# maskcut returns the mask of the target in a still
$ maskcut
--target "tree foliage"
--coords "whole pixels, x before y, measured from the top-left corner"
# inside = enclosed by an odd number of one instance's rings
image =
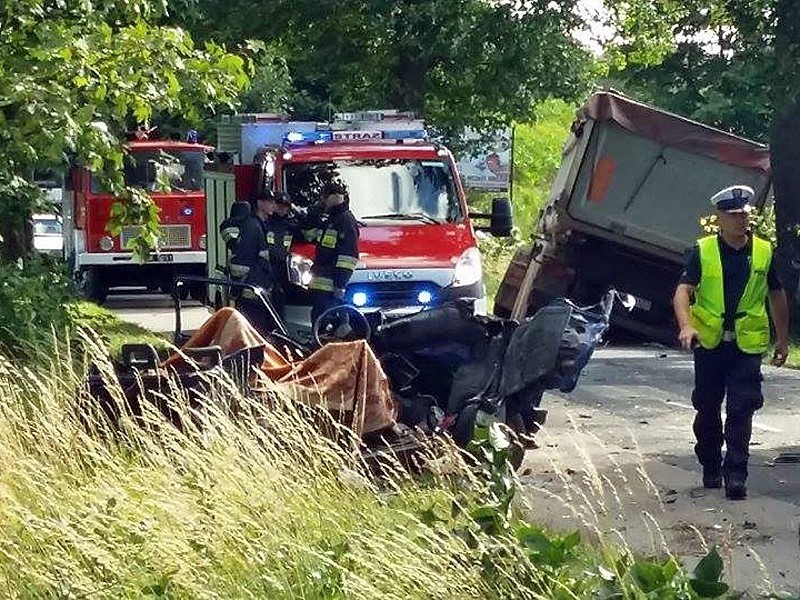
[[[620,37],[609,50],[614,68],[611,78],[632,94],[690,117],[759,140],[766,140],[772,116],[776,67],[774,42],[775,24],[764,18],[774,0],[729,0],[673,2],[669,0],[627,0],[616,4],[611,15]],[[642,19],[631,18],[630,14],[647,15]],[[628,19],[621,18],[620,13],[628,15]]]
[[[117,213],[125,222],[143,224],[145,234],[155,234],[157,213],[146,194],[135,194],[125,189],[121,173],[124,134],[131,120],[144,122],[159,112],[182,115],[190,122],[199,122],[205,109],[234,101],[238,90],[246,83],[245,62],[210,41],[197,47],[186,30],[155,24],[166,15],[164,3],[153,0],[7,0],[0,10],[0,208],[3,257],[11,260],[26,252],[25,221],[39,200],[39,192],[31,179],[34,166],[61,164],[70,156],[105,176],[109,188],[126,201]]]
[[[590,61],[587,53],[570,35],[576,23],[573,0],[555,3],[544,0],[488,2],[481,0],[341,0],[333,3],[314,0],[276,0],[265,4],[242,0],[198,0],[198,16],[190,28],[199,36],[239,44],[248,39],[259,39],[283,49],[295,89],[288,107],[297,117],[326,118],[332,110],[353,110],[388,107],[420,111],[433,125],[445,132],[459,131],[465,124],[484,130],[518,119],[530,118],[533,104],[549,96],[573,97],[585,89]]]

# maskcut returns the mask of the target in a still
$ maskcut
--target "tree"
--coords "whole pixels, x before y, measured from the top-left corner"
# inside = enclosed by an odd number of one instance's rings
[[[446,133],[459,132],[466,124],[482,130],[532,116],[532,105],[549,96],[575,97],[587,87],[589,55],[570,34],[578,23],[574,13],[574,0],[555,2],[544,0],[486,2],[482,0],[340,0],[332,3],[315,0],[277,0],[258,4],[247,0],[198,0],[198,18],[189,26],[197,36],[218,38],[234,45],[252,37],[280,47],[284,53],[295,88],[289,107],[298,118],[328,118],[330,111],[388,107],[418,111],[432,124]]]
[[[725,0],[710,2],[691,1],[676,3],[660,0],[635,0],[613,4],[612,20],[620,37],[609,49],[612,82],[638,97],[700,121],[761,141],[767,140],[771,108],[772,53],[760,40],[766,33],[756,11],[733,10],[732,3]]]
[[[184,29],[154,24],[164,17],[167,3],[154,0],[7,0],[0,11],[0,198],[2,258],[11,261],[30,252],[30,236],[24,234],[28,217],[39,201],[39,193],[31,178],[34,166],[62,164],[68,157],[82,162],[106,178],[109,189],[124,199],[115,212],[118,223],[143,224],[140,252],[146,249],[146,239],[155,239],[158,212],[146,194],[125,189],[121,172],[124,136],[129,119],[142,122],[159,113],[183,115],[189,122],[199,122],[205,110],[234,101],[238,90],[246,83],[245,62],[210,41],[198,48]]]
[[[292,90],[292,83],[287,64],[285,59],[277,48],[271,47],[258,48],[259,51],[254,61],[253,73],[249,84],[240,97],[240,104],[239,109],[243,112],[255,112],[284,111],[288,105]]]
[[[794,0],[777,0],[775,8],[775,31],[774,42],[775,62],[774,79],[772,88],[773,114],[772,126],[770,131],[771,159],[776,206],[776,225],[779,247],[783,259],[782,272],[784,281],[793,297],[798,289],[798,273],[800,269],[800,237],[798,233],[800,221],[800,143],[800,66],[800,5]]]

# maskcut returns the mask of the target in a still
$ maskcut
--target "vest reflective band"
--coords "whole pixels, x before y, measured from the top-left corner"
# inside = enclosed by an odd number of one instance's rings
[[[734,320],[736,341],[740,349],[745,353],[760,354],[768,349],[770,341],[769,321],[766,309],[767,288],[767,276],[772,256],[772,250],[769,243],[754,236],[752,240],[752,249],[750,275],[738,304]],[[690,308],[692,325],[698,332],[701,346],[706,349],[716,348],[722,342],[725,309],[722,265],[717,235],[699,239],[701,275],[700,282],[694,290],[695,301]]]

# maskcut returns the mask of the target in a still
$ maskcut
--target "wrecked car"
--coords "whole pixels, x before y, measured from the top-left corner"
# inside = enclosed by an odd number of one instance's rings
[[[262,288],[220,280],[206,280],[210,284],[248,287],[263,303],[268,330],[246,320],[242,314],[228,306],[217,311],[191,337],[181,330],[179,286],[196,283],[196,277],[179,277],[174,295],[176,311],[175,344],[182,349],[161,362],[149,347],[127,347],[116,375],[125,392],[126,407],[114,401],[106,376],[96,371],[89,375],[90,396],[99,400],[107,419],[119,419],[122,410],[141,415],[143,402],[154,402],[168,419],[180,427],[180,417],[155,390],[164,390],[170,377],[177,377],[191,389],[188,395],[193,407],[201,409],[207,392],[201,383],[203,369],[219,369],[235,375],[245,394],[279,392],[322,407],[357,435],[366,447],[392,439],[407,441],[410,435],[450,435],[459,446],[466,446],[477,427],[500,421],[521,435],[534,435],[547,416],[540,403],[545,389],[571,392],[607,327],[612,307],[621,296],[612,289],[594,306],[581,307],[561,298],[521,322],[476,314],[474,302],[463,299],[397,319],[386,319],[380,310],[365,314],[350,305],[332,308],[316,321],[313,344],[293,340],[271,305],[268,295]]]

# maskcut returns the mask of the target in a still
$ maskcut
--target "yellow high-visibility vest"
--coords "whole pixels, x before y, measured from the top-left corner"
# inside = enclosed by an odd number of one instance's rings
[[[766,301],[768,290],[767,276],[772,258],[772,249],[770,243],[753,235],[750,275],[738,304],[734,320],[736,343],[743,352],[759,355],[768,349],[770,341],[769,320],[766,309]],[[691,323],[698,332],[701,346],[706,349],[716,348],[722,342],[725,309],[722,264],[717,236],[708,236],[699,240],[701,274],[700,281],[694,291],[694,303],[690,306]]]

